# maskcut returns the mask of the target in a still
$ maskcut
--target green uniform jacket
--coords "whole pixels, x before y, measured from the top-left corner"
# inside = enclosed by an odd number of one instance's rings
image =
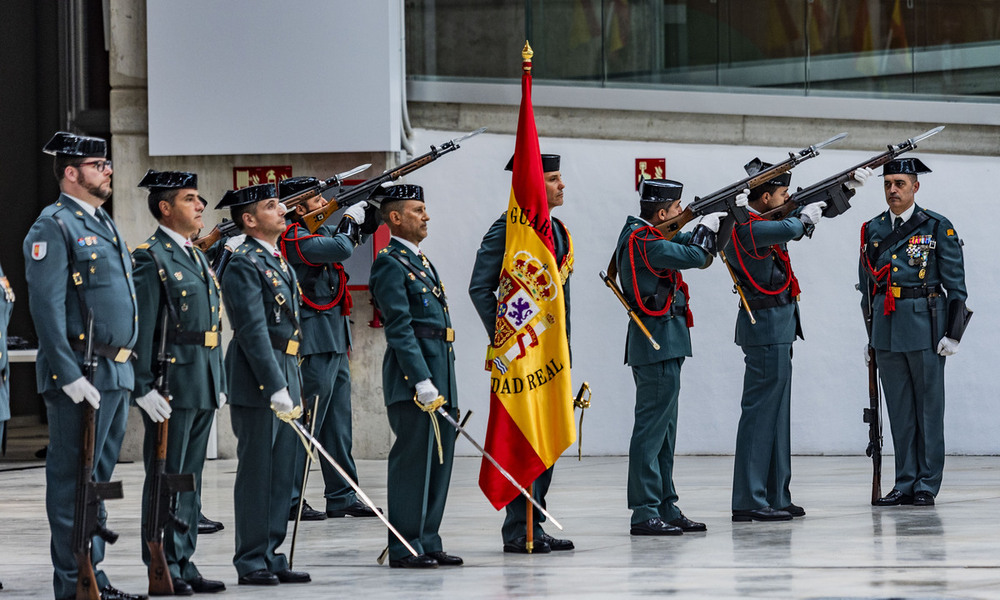
[[[429,282],[437,285],[443,300],[444,290],[434,268],[426,269],[419,257],[397,240],[392,238],[387,247],[380,251],[371,269],[370,288],[376,304],[382,314],[387,345],[383,363],[383,389],[386,406],[399,402],[413,402],[416,382],[430,378],[450,407],[457,408],[457,390],[452,343],[441,339],[417,338],[413,327],[451,328],[448,310],[421,278],[413,274],[393,256],[398,256],[418,274],[423,273]]]
[[[221,339],[221,323],[222,302],[219,285],[203,253],[195,247],[191,248],[197,258],[197,263],[162,230],[158,230],[134,251],[136,293],[140,309],[138,341],[135,348],[138,358],[135,367],[136,384],[133,397],[140,397],[152,390],[159,346],[164,294],[157,268],[151,256],[154,252],[164,270],[170,303],[180,323],[169,322],[169,330],[203,334],[207,332]],[[227,392],[221,342],[212,348],[201,345],[168,343],[167,350],[172,360],[168,372],[172,407],[177,408],[211,410],[219,407],[219,394]]]
[[[482,241],[476,257],[469,286],[469,294],[475,308],[481,319],[492,343],[494,337],[498,302],[496,291],[499,286],[500,275],[503,267],[503,258],[505,253],[507,213],[505,211],[491,226]],[[556,261],[561,265],[569,250],[569,234],[564,224],[553,216],[552,221],[554,225],[552,229],[556,253]],[[566,325],[567,339],[570,334],[570,294],[569,275],[562,286],[566,317]]]
[[[9,389],[9,360],[7,346],[7,329],[13,308],[13,291],[7,281],[1,266],[0,268],[0,276],[3,280],[0,291],[0,434],[2,434],[2,423],[10,418]]]
[[[875,279],[862,260],[859,271],[860,289],[863,295],[862,306],[865,311],[871,302],[873,316],[871,344],[874,349],[895,352],[907,352],[925,349],[935,349],[940,338],[945,334],[948,301],[955,299],[967,300],[962,243],[952,224],[943,216],[916,206],[911,219],[922,211],[931,217],[893,247],[881,253],[873,266],[877,272],[888,264],[892,285],[904,287],[942,286],[947,294],[947,300],[940,298],[936,301],[937,331],[931,332],[931,322],[928,298],[895,298],[895,311],[884,315],[885,293],[872,294],[873,286],[886,284],[886,278]],[[892,230],[892,215],[887,211],[866,222],[863,250],[889,236]],[[922,265],[926,252],[926,266]],[[912,254],[915,264],[910,264]],[[922,269],[925,277],[919,277]]]
[[[262,408],[269,408],[271,395],[287,386],[294,402],[299,400],[298,356],[284,352],[289,340],[301,341],[301,332],[297,326],[299,318],[299,292],[294,270],[282,260],[274,256],[252,237],[248,236],[245,241],[234,253],[223,275],[222,284],[224,302],[234,333],[226,355],[226,364],[231,392],[229,398],[231,405]],[[294,322],[289,317],[287,310],[294,312]],[[275,349],[273,345],[280,345],[283,349]]]
[[[128,248],[120,236],[89,215],[69,197],[62,195],[55,203],[45,208],[29,230],[23,244],[29,293],[29,307],[39,340],[39,349],[36,367],[38,393],[57,390],[83,376],[82,355],[70,348],[69,337],[77,338],[85,332],[83,319],[70,273],[79,273],[86,306],[94,311],[94,341],[118,348],[133,348],[137,340],[138,311],[132,278],[132,263]],[[98,367],[93,385],[99,390],[132,389],[134,384],[132,361],[120,363],[98,355]],[[68,230],[73,258],[72,266],[67,265],[66,239],[54,217],[60,218]]]
[[[650,224],[636,216],[629,216],[620,234],[615,256],[623,293],[631,306],[635,310],[660,346],[660,350],[654,350],[646,337],[634,322],[630,320],[627,334],[625,362],[631,366],[639,366],[679,357],[687,357],[692,355],[689,329],[682,308],[687,306],[688,300],[680,289],[675,289],[672,304],[681,314],[677,314],[672,310],[662,316],[651,316],[644,313],[635,295],[634,287],[637,283],[640,296],[645,299],[655,294],[660,280],[647,266],[646,261],[652,268],[676,270],[703,267],[708,259],[708,253],[698,246],[688,245],[691,233],[679,233],[672,240],[661,239],[644,243],[638,241],[632,251],[635,259],[635,280],[629,254],[628,240],[633,232]],[[644,252],[646,257],[645,262],[640,255]]]
[[[760,259],[749,256],[748,251],[762,256],[767,253],[770,246],[777,246],[785,253],[787,241],[800,239],[807,232],[806,227],[796,215],[779,221],[759,220],[737,224],[734,230],[735,240],[726,247],[725,255],[738,279],[743,292],[751,303],[755,300],[769,297],[748,280],[748,274],[759,287],[771,291],[779,289],[786,283],[788,276],[773,250],[766,258]],[[796,337],[802,338],[798,302],[793,298],[790,303],[775,307],[753,310],[756,324],[751,324],[745,310],[740,306],[736,324],[735,343],[741,346],[759,346],[794,342]]]
[[[342,309],[347,298],[347,275],[332,265],[347,259],[353,254],[354,246],[346,234],[337,234],[330,226],[322,225],[313,235],[297,223],[290,223],[280,242],[283,255],[295,271],[303,293],[302,319],[303,345],[301,352],[303,356],[328,352],[344,354],[349,350],[351,342],[349,321]],[[337,304],[329,307],[338,298]]]

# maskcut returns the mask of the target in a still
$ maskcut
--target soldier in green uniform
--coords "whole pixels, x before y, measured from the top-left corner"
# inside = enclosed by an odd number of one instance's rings
[[[70,542],[74,520],[75,484],[80,461],[82,402],[89,402],[96,410],[94,479],[99,482],[109,481],[118,458],[126,427],[129,394],[134,384],[132,349],[136,343],[138,315],[129,249],[102,205],[111,197],[111,161],[106,158],[106,141],[59,131],[42,150],[55,156],[54,171],[62,193],[55,203],[45,208],[31,227],[23,243],[31,314],[39,340],[36,368],[38,390],[45,402],[49,421],[49,442],[46,461],[46,509],[50,528],[55,598],[75,598],[77,568]],[[103,600],[140,598],[112,587],[105,573],[95,567],[104,558],[105,542],[99,537],[93,538],[92,561]],[[83,373],[87,313],[93,312],[93,345],[98,364],[94,381],[88,381]]]
[[[190,526],[185,534],[169,526],[164,537],[164,549],[176,595],[225,591],[224,582],[204,579],[192,560],[197,543],[202,476],[208,441],[216,410],[224,404],[226,384],[220,340],[222,304],[219,286],[204,254],[189,239],[203,227],[202,214],[205,207],[198,194],[196,174],[186,172],[161,172],[149,170],[138,185],[149,190],[147,205],[160,227],[133,252],[136,294],[140,311],[133,397],[142,409],[145,432],[143,454],[147,475],[143,488],[142,521],[146,523],[151,469],[155,457],[158,423],[169,418],[165,473],[195,475],[196,490],[178,494],[175,515]],[[169,403],[154,387],[164,314],[168,321],[166,348],[170,361],[168,372]],[[148,546],[142,543],[143,561],[148,565],[150,560]]]
[[[376,305],[382,314],[387,345],[382,368],[383,392],[390,426],[396,437],[388,458],[388,519],[419,554],[414,557],[393,535],[389,534],[389,558],[391,568],[431,568],[462,565],[462,559],[444,552],[439,530],[445,506],[452,468],[455,434],[444,427],[438,440],[432,423],[444,421],[431,409],[439,397],[443,397],[445,409],[457,420],[458,402],[452,342],[454,338],[444,288],[436,270],[419,248],[420,242],[427,237],[427,216],[422,187],[414,185],[396,185],[381,191],[381,215],[392,235],[388,246],[380,251],[371,269],[370,288]]]
[[[915,195],[920,186],[917,175],[932,172],[917,158],[900,158],[883,165],[885,198],[890,209],[862,225],[859,277],[863,311],[870,326],[869,344],[865,347],[867,361],[869,345],[874,349],[889,417],[895,455],[895,483],[892,491],[876,503],[880,506],[909,505],[932,506],[941,485],[945,457],[944,434],[944,370],[946,357],[956,353],[969,316],[962,242],[949,219],[915,204]]]
[[[7,329],[12,311],[15,298],[13,290],[1,266],[0,268],[0,285],[2,296],[0,300],[0,444],[5,438],[5,422],[10,419],[9,386],[9,358],[7,350]]]
[[[483,238],[477,254],[469,286],[469,295],[483,323],[490,340],[494,338],[498,302],[497,295],[506,242],[506,211],[491,226]],[[566,316],[566,334],[570,336],[570,293],[569,278],[573,270],[574,259],[572,239],[566,226],[558,219],[551,217],[553,237],[563,294]],[[501,533],[504,544],[504,553],[526,553],[527,517],[528,502],[519,496],[506,505],[506,514]],[[541,158],[549,211],[563,204],[565,187],[560,172],[560,155],[542,153]],[[545,519],[542,514],[533,514],[533,554],[575,549],[572,540],[555,538],[544,531],[541,524]],[[546,507],[545,498],[552,479],[554,466],[542,473],[532,484],[532,494],[542,507]],[[513,156],[504,169],[513,171]]]
[[[237,443],[238,464],[234,486],[234,504],[236,553],[233,560],[241,585],[276,585],[280,583],[302,583],[310,581],[309,573],[290,570],[285,556],[277,551],[286,536],[289,499],[294,476],[293,467],[298,438],[291,425],[280,422],[275,413],[287,413],[300,403],[298,353],[301,342],[298,283],[294,271],[281,257],[276,245],[285,227],[285,210],[278,200],[274,184],[263,184],[227,192],[216,208],[230,208],[233,220],[246,237],[234,253],[222,277],[223,297],[234,335],[226,354],[226,373],[230,391],[230,412]]]
[[[686,518],[676,506],[678,498],[672,479],[681,366],[685,357],[692,355],[689,328],[693,325],[688,288],[679,271],[683,269],[708,267],[715,249],[715,236],[724,212],[704,216],[692,233],[681,233],[668,240],[654,227],[681,214],[680,199],[684,185],[672,180],[644,180],[640,185],[640,213],[638,217],[629,216],[620,234],[615,255],[625,298],[642,319],[660,348],[655,350],[635,322],[630,321],[626,341],[625,363],[631,366],[636,387],[635,417],[629,452],[628,487],[628,504],[632,512],[630,534],[635,535],[675,535],[706,530],[706,525]]]
[[[302,313],[303,345],[301,349],[302,397],[310,403],[316,401],[313,415],[316,438],[353,480],[358,481],[357,470],[351,453],[352,445],[351,384],[348,354],[351,346],[350,316],[352,301],[347,286],[347,276],[341,263],[352,255],[355,248],[364,241],[360,226],[366,222],[366,213],[374,213],[375,208],[367,209],[367,202],[360,202],[347,208],[337,229],[323,225],[312,235],[300,221],[305,214],[326,205],[327,200],[318,195],[299,204],[287,215],[289,223],[280,240],[281,253],[294,269],[302,288]],[[324,482],[325,512],[312,509],[307,502],[303,503],[301,520],[321,520],[327,517],[375,517],[373,510],[358,499],[350,486],[328,462],[321,463]],[[289,520],[296,518],[306,458],[305,448],[300,446],[297,450]],[[280,181],[278,188],[281,199],[321,183],[315,177],[296,177]]]

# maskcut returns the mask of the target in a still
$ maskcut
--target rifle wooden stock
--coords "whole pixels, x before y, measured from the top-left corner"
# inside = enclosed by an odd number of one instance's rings
[[[740,299],[741,304],[746,312],[752,325],[756,323],[756,321],[744,292],[734,271],[726,258],[725,253],[721,252],[719,254],[729,273],[730,274],[734,284],[734,293],[737,293]]]
[[[224,219],[219,223],[206,235],[191,242],[205,253],[223,237],[230,237],[240,234],[239,228],[232,220]]]
[[[873,475],[871,491],[871,504],[875,505],[882,495],[881,488],[882,440],[880,406],[880,392],[878,378],[878,370],[875,350],[869,346],[868,382],[869,398],[869,407],[863,410],[863,421],[869,425],[869,443],[865,454],[872,459],[873,467]]]
[[[672,239],[680,230],[698,215],[692,210],[693,203],[687,206],[680,214],[673,218],[656,225],[655,228],[668,240]]]

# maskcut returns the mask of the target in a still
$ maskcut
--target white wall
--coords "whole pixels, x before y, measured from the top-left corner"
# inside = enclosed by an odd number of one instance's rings
[[[583,426],[586,454],[627,454],[635,395],[630,369],[622,364],[627,315],[597,275],[606,267],[627,214],[637,213],[637,197],[632,179],[636,157],[666,157],[668,177],[685,182],[684,204],[744,177],[742,165],[755,156],[774,163],[796,148],[766,148],[541,138],[541,151],[561,154],[566,202],[554,213],[572,230],[577,267],[571,280],[574,388],[587,379],[595,394]],[[867,445],[867,425],[861,422],[862,409],[868,406],[867,374],[861,354],[866,338],[860,312],[860,295],[856,290],[860,224],[885,208],[880,179],[859,191],[849,212],[819,225],[813,238],[790,243],[790,254],[803,291],[801,307],[805,340],[795,342],[792,400],[792,449],[796,454],[861,454]],[[916,152],[935,172],[922,177],[917,203],[950,218],[964,241],[970,307],[976,312],[957,356],[948,359],[946,429],[948,452],[959,454],[997,454],[1000,450],[996,435],[1000,414],[995,405],[1000,377],[995,370],[996,350],[988,335],[998,330],[997,275],[988,258],[997,248],[993,213],[1000,163],[997,158],[926,154],[923,149],[934,150],[932,137]],[[485,134],[466,141],[461,149],[411,175],[407,181],[425,186],[430,217],[429,237],[423,244],[446,283],[455,330],[460,407],[476,411],[469,428],[482,439],[487,421],[489,376],[482,368],[487,338],[466,291],[480,238],[507,206],[511,174],[502,170],[513,149],[514,136]],[[695,324],[692,332],[694,355],[683,367],[677,453],[733,453],[743,377],[742,351],[733,342],[737,302],[729,276],[719,260],[708,270],[683,272],[690,285]],[[825,149],[820,156],[795,168],[792,187],[809,185],[879,153]],[[417,130],[416,149],[420,153],[463,132]],[[838,132],[824,130],[801,142],[804,147]],[[893,144],[921,131],[900,131]],[[885,426],[886,452],[891,452],[890,431]],[[459,444],[459,452],[470,454],[468,445]]]

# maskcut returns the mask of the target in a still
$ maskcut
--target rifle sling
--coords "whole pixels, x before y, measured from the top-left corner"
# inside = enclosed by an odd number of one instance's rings
[[[273,295],[275,301],[290,320],[296,331],[301,332],[301,328],[292,308],[289,303],[294,299],[285,299],[282,294],[278,293]],[[271,289],[272,285],[265,268],[255,257],[248,253],[246,255],[257,270],[264,284],[265,289]],[[296,338],[301,342],[301,337],[297,334]],[[293,286],[289,285],[290,289]],[[294,289],[292,291],[294,295]]]
[[[920,211],[912,216],[912,217],[879,243],[877,248],[874,244],[869,243],[865,251],[870,264],[874,266],[879,257],[902,240],[908,237],[914,230],[925,222],[930,219],[925,211]]]
[[[429,280],[426,275],[419,272],[406,260],[401,257],[393,251],[389,251],[389,255],[399,262],[413,277],[421,281],[441,304],[443,307],[447,308],[446,296],[440,287]]]

